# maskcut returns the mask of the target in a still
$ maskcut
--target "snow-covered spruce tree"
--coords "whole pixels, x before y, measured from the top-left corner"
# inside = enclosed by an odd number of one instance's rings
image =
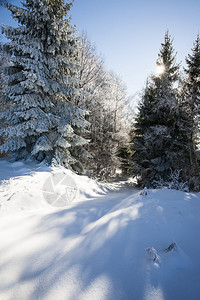
[[[74,98],[80,97],[76,73],[78,68],[77,61],[77,56],[76,37],[74,29],[69,23],[70,19],[66,17],[72,4],[72,1],[65,3],[64,0],[26,0],[23,4],[23,8],[17,7],[9,3],[5,4],[19,24],[19,28],[13,28],[5,25],[2,30],[11,41],[3,46],[5,51],[11,55],[11,65],[5,68],[5,79],[3,93],[6,101],[10,103],[11,108],[1,116],[9,126],[0,131],[6,138],[6,142],[0,147],[0,151],[12,151],[15,155],[16,159],[25,158],[31,156],[40,161],[45,160],[50,163],[53,159],[57,162],[73,168],[78,171],[82,168],[73,153],[73,149],[78,145],[84,145],[87,141],[80,137],[81,132],[85,129],[88,124],[85,120],[85,111],[74,104]]]
[[[4,59],[3,58],[2,51],[0,51],[0,112],[3,111],[3,107],[2,94],[2,68]],[[0,134],[0,145],[2,144],[3,140]],[[2,127],[1,120],[0,122],[0,128]],[[1,44],[0,46],[1,48]]]
[[[2,90],[3,84],[3,77],[2,70],[6,63],[7,59],[5,54],[2,50],[1,43],[0,45],[0,112],[1,112],[5,111],[8,107],[6,103],[3,100]],[[4,140],[2,136],[0,134],[0,145],[2,144]],[[0,128],[3,128],[4,125],[2,120],[0,120]],[[0,156],[2,155],[0,152]],[[2,154],[5,155],[5,154],[6,153]]]
[[[3,109],[3,105],[2,94],[2,84],[3,86],[2,77],[2,68],[4,64],[4,56],[2,51],[1,50],[1,44],[0,47],[0,111],[4,110]]]
[[[158,71],[158,75],[152,75],[148,82],[144,91],[142,100],[139,106],[139,112],[136,118],[132,134],[132,158],[134,169],[134,175],[137,175],[139,185],[154,186],[154,182],[159,180],[168,181],[170,174],[176,170],[182,170],[180,180],[190,180],[196,168],[195,161],[195,149],[192,137],[191,120],[188,116],[178,94],[177,90],[174,86],[178,78],[178,73],[179,67],[176,63],[176,57],[173,48],[171,39],[167,31],[165,38],[165,42],[162,44],[157,63]]]

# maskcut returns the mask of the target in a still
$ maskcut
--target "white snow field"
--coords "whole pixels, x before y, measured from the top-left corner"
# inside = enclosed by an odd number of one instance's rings
[[[141,191],[125,186],[118,189],[118,184],[100,184],[84,176],[79,176],[61,168],[50,168],[40,164],[20,162],[11,163],[4,159],[0,161],[0,300],[109,300],[200,300],[200,193],[187,193],[171,190],[149,190],[147,195],[141,195]],[[65,191],[66,182],[60,179],[60,174],[69,181],[70,187]],[[50,182],[52,178],[56,180],[52,189]],[[77,186],[72,186],[70,180]],[[49,183],[49,192],[46,190]],[[68,198],[64,198],[67,192]]]

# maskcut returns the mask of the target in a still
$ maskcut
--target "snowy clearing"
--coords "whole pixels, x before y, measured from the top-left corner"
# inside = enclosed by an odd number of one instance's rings
[[[50,168],[40,164],[18,162],[10,163],[6,160],[0,160],[0,290],[0,300],[25,300],[29,299],[62,300],[104,300],[112,299],[171,300],[200,300],[200,242],[199,238],[200,220],[200,193],[185,193],[172,190],[150,190],[147,195],[141,195],[141,191],[125,187],[119,190],[117,184],[100,184],[84,176],[79,176],[61,168]],[[77,189],[73,201],[64,207],[54,207],[47,202],[43,192],[45,180],[51,175],[61,172],[74,179]],[[175,246],[170,248],[171,243],[175,241]]]

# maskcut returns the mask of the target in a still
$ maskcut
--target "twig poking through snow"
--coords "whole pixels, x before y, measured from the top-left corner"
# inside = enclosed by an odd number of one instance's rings
[[[144,196],[148,195],[148,191],[146,187],[143,187],[145,188],[141,191],[140,195],[144,195]]]
[[[176,249],[176,245],[175,242],[172,242],[165,250],[165,252],[168,252],[172,250],[173,249],[177,250]]]

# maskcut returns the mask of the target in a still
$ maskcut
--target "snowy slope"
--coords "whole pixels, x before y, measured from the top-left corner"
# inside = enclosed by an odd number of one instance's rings
[[[16,162],[12,163],[2,159],[0,162],[0,181],[1,185],[0,194],[0,212],[7,212],[27,210],[33,210],[45,208],[52,208],[52,206],[46,201],[43,193],[44,191],[44,183],[54,174],[66,176],[72,179],[77,187],[76,197],[73,200],[73,202],[96,197],[100,194],[101,195],[107,192],[109,188],[115,189],[115,185],[101,184],[85,176],[81,176],[81,177],[62,167],[49,167],[43,164],[38,164],[31,162]],[[58,190],[59,193],[63,192]]]
[[[200,300],[200,241],[199,237],[200,223],[200,194],[186,193],[169,190],[150,190],[147,196],[140,195],[140,191],[130,188],[118,190],[116,185],[107,185],[99,184],[89,178],[75,175],[69,171],[28,163],[11,163],[3,159],[0,163],[0,202],[1,206],[0,215],[0,300],[25,300],[29,299],[60,300],[96,300],[100,299],[147,300]],[[62,171],[67,176],[72,177],[77,186],[76,196],[66,207],[56,207],[49,204],[44,195],[44,181],[53,173],[58,173]],[[156,259],[145,250],[150,247],[154,247],[157,255]],[[164,251],[173,241],[177,244],[170,252]]]

